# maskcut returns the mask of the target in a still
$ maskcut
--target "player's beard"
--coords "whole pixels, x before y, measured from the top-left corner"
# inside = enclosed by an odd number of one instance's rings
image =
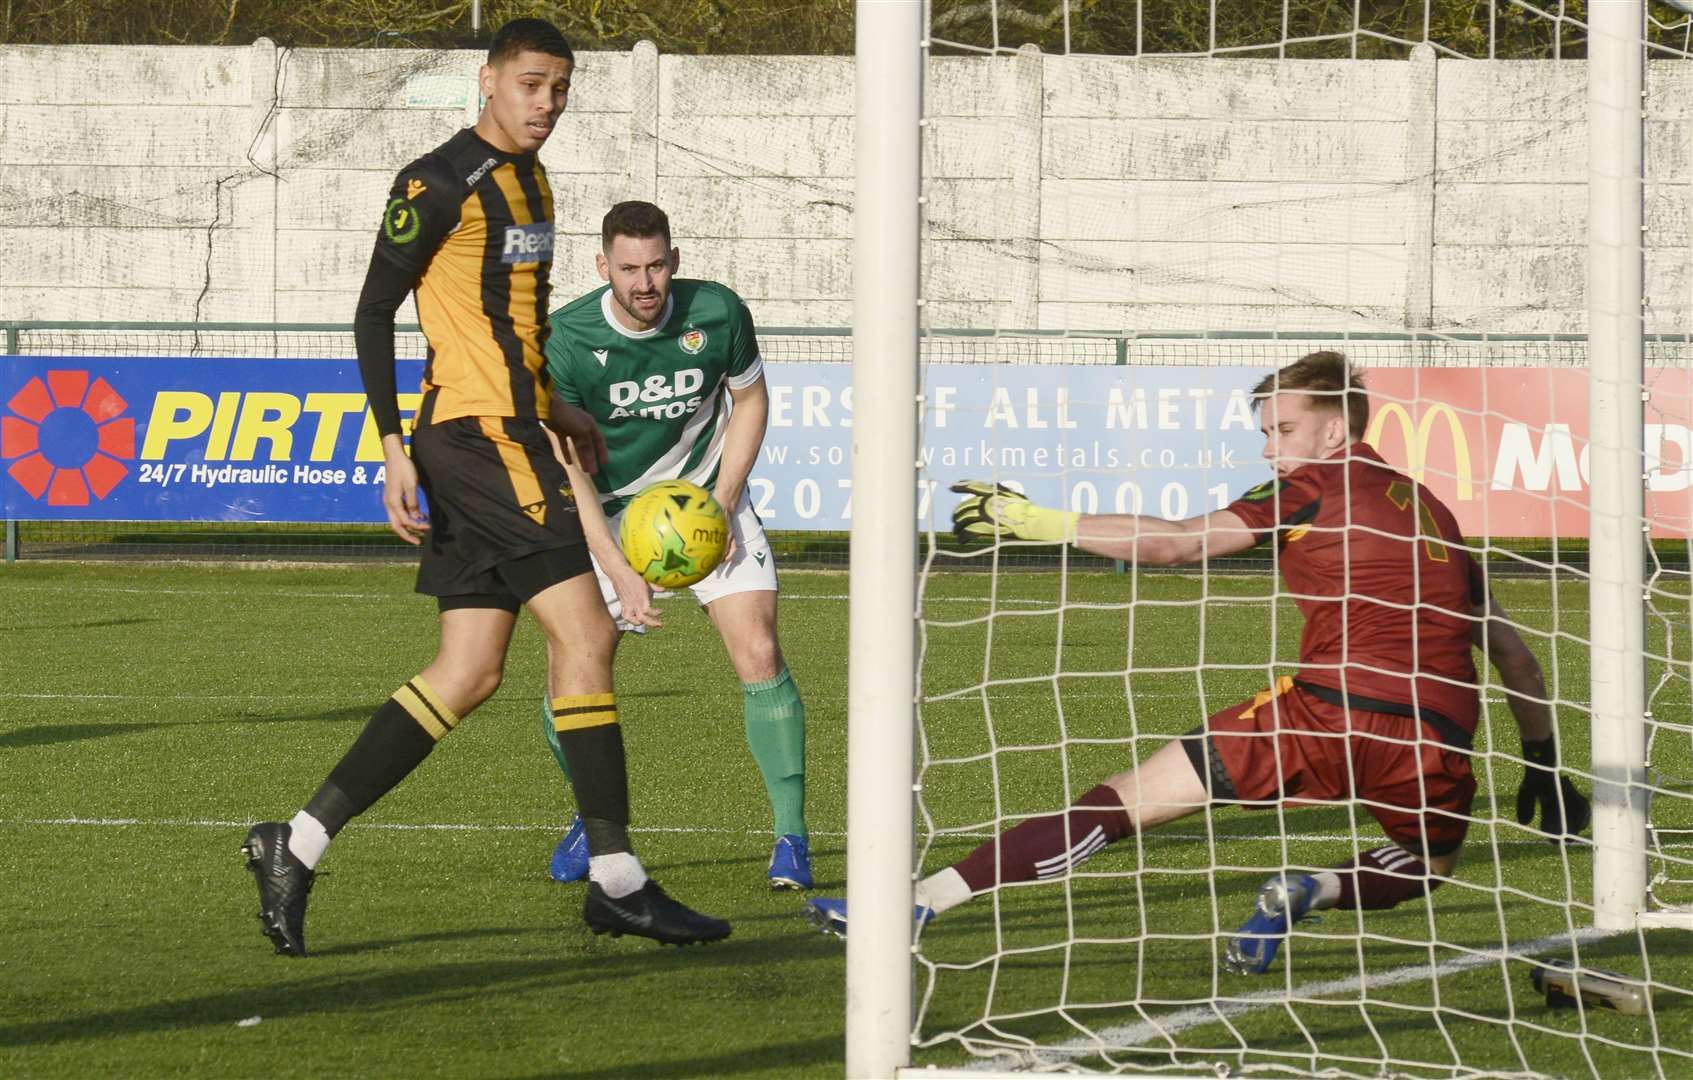
[[[669,288],[655,290],[657,299],[650,310],[650,314],[643,313],[642,309],[638,307],[633,292],[622,292],[613,287],[613,298],[631,319],[649,328],[654,327],[662,316],[669,297]]]

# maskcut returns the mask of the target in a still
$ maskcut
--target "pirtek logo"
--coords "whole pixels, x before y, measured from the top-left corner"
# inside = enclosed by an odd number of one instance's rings
[[[1383,430],[1390,418],[1397,419],[1405,451],[1404,468],[1414,481],[1424,484],[1430,461],[1430,439],[1437,420],[1444,418],[1451,442],[1452,452],[1450,467],[1443,463],[1435,466],[1436,476],[1455,479],[1457,500],[1470,502],[1476,498],[1468,440],[1459,416],[1451,406],[1439,402],[1427,407],[1415,422],[1405,406],[1397,402],[1390,402],[1377,408],[1365,435],[1365,443],[1380,452]]]
[[[135,418],[126,415],[127,401],[102,377],[95,377],[85,370],[56,370],[29,379],[6,403],[6,414],[0,417],[0,458],[12,459],[5,472],[35,501],[45,497],[49,506],[89,506],[92,498],[103,500],[130,472],[123,461],[135,459]]]

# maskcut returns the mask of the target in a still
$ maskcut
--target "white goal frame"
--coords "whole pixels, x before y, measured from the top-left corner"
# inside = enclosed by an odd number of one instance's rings
[[[1620,930],[1643,926],[1689,925],[1688,915],[1648,910],[1646,732],[1644,502],[1643,452],[1644,318],[1644,6],[1642,0],[1608,0],[1589,8],[1588,119],[1589,165],[1588,299],[1590,387],[1590,580],[1591,694],[1595,924],[1598,929]]]
[[[928,10],[923,0],[860,0],[857,7],[856,44],[853,383],[855,417],[852,447],[854,504],[849,564],[875,570],[850,575],[847,888],[853,927],[847,941],[846,1076],[885,1079],[910,1062],[914,992],[912,960],[916,661],[916,524],[914,515],[919,423],[918,385],[919,245],[921,226],[921,93]]]
[[[848,882],[853,931],[847,943],[846,1076],[891,1077],[910,1064],[914,999],[912,954],[917,520],[913,511],[921,401],[917,374],[920,292],[922,82],[929,6],[921,0],[862,0],[857,4],[853,491],[849,712]],[[1647,827],[1643,426],[1644,0],[1609,0],[1590,6],[1588,77],[1589,187],[1590,525],[1595,925],[1608,930],[1671,925],[1693,928],[1693,915],[1648,910]]]

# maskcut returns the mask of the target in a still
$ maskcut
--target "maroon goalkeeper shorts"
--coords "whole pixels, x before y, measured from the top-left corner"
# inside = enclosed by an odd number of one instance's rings
[[[1476,786],[1466,747],[1450,746],[1433,726],[1412,716],[1370,711],[1325,700],[1285,676],[1274,688],[1207,718],[1203,750],[1197,738],[1188,740],[1189,755],[1217,801],[1244,803],[1248,809],[1262,809],[1282,803],[1325,802],[1356,799],[1373,815],[1393,842],[1412,852],[1435,856],[1457,850],[1465,837]]]

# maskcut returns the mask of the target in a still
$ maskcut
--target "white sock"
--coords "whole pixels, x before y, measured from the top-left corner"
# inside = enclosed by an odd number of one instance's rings
[[[1330,871],[1318,871],[1311,875],[1317,886],[1311,904],[1311,910],[1324,910],[1334,907],[1340,897],[1341,883],[1337,873]]]
[[[331,838],[321,823],[302,810],[293,817],[289,823],[291,828],[288,848],[308,869],[314,869],[329,845]]]
[[[915,890],[915,902],[917,906],[930,908],[938,915],[960,905],[972,897],[971,889],[956,869],[949,867],[917,883]]]
[[[589,855],[589,877],[592,882],[599,884],[608,897],[615,899],[637,892],[646,884],[648,877],[639,861],[632,853],[624,852],[605,855]]]

